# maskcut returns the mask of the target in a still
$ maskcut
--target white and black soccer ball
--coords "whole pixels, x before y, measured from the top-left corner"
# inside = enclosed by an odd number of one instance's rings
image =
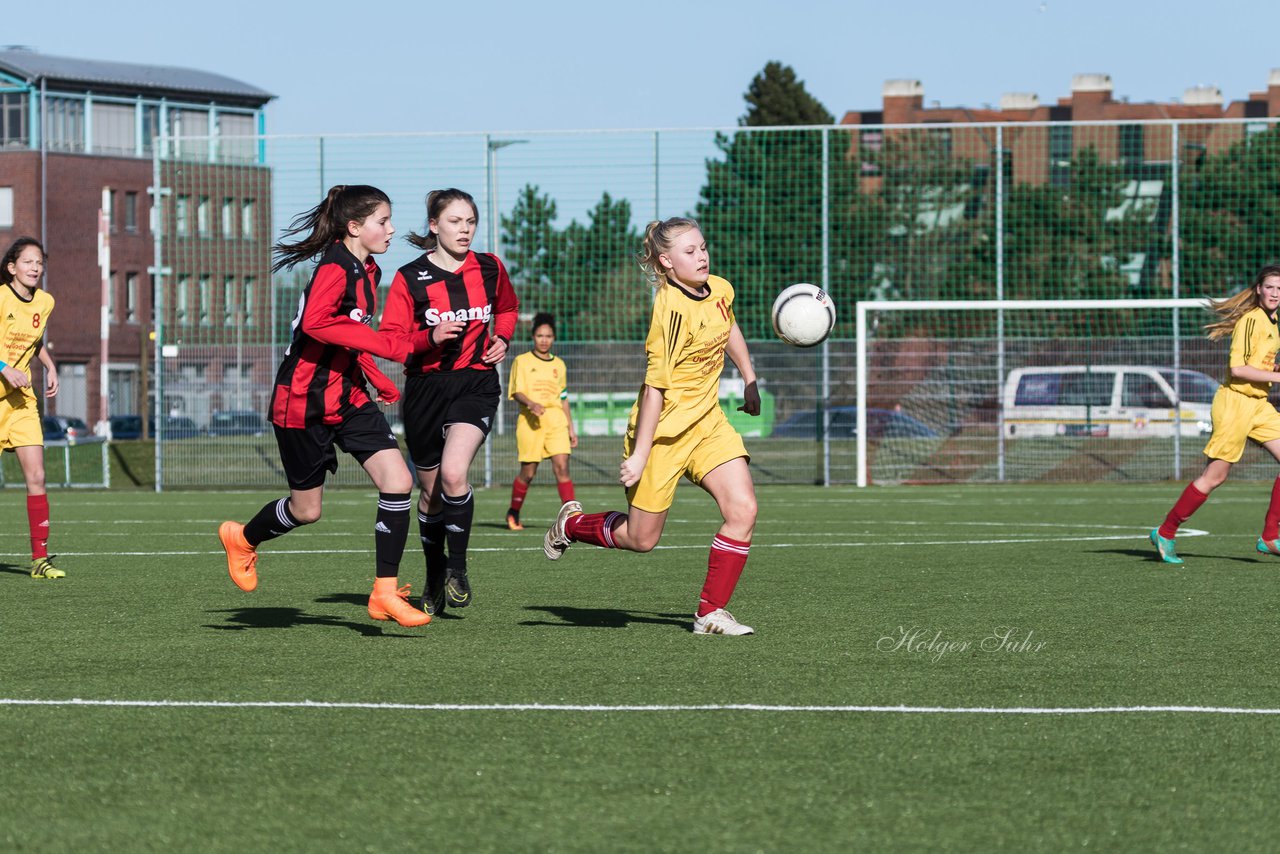
[[[797,283],[786,288],[776,297],[772,310],[772,324],[776,335],[786,343],[799,347],[811,347],[821,343],[829,336],[836,322],[836,310],[833,302],[827,293],[815,285],[807,283]]]

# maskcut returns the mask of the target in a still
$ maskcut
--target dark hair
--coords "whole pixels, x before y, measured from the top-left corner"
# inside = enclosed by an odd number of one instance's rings
[[[331,188],[323,201],[313,208],[295,218],[283,235],[284,238],[305,234],[303,238],[294,242],[287,242],[283,239],[274,246],[275,261],[272,266],[272,273],[290,267],[321,254],[333,242],[346,237],[348,222],[361,222],[374,213],[380,203],[390,205],[390,198],[378,188],[367,185],[338,185]]]
[[[555,335],[555,320],[552,314],[545,312],[539,312],[534,315],[531,325],[531,333],[536,333],[537,329],[544,325],[551,327],[552,334]]]
[[[470,205],[477,220],[479,219],[478,208],[474,199],[471,195],[457,188],[430,191],[426,198],[427,223],[422,233],[410,233],[406,239],[410,244],[424,250],[431,250],[436,248],[438,244],[438,236],[430,230],[430,222],[439,218],[447,206],[454,201],[463,201]]]
[[[30,246],[35,246],[41,253],[42,257],[48,257],[42,245],[37,239],[29,237],[21,237],[14,241],[5,254],[0,264],[0,284],[9,284],[14,279],[8,270],[9,264],[16,264],[18,258],[24,249]]]

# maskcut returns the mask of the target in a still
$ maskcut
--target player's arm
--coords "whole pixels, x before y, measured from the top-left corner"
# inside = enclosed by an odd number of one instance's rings
[[[570,402],[566,392],[562,398],[561,403],[568,427],[570,443],[571,448],[576,448],[578,445],[578,436],[574,424],[571,411]]]
[[[426,348],[426,332],[403,336],[375,330],[338,312],[346,285],[345,271],[336,264],[326,264],[317,271],[301,321],[302,331],[320,343],[342,346],[403,363],[413,351]]]
[[[657,426],[664,402],[664,390],[645,384],[641,391],[635,431],[635,441],[633,453],[622,462],[620,469],[620,481],[626,488],[638,482],[646,464],[652,448]]]
[[[44,346],[43,337],[36,344],[37,357],[45,370],[46,392],[45,397],[55,397],[59,389],[59,380],[56,365]]]
[[[382,403],[391,404],[397,402],[401,396],[397,385],[379,369],[371,356],[367,352],[362,352],[357,356],[357,361],[362,371],[377,392],[377,401]]]
[[[518,299],[511,285],[505,267],[497,256],[493,256],[498,268],[498,279],[496,287],[493,329],[493,337],[482,359],[483,363],[496,365],[504,359],[518,319]]]
[[[757,384],[757,378],[751,362],[748,346],[735,320],[731,327],[726,347],[726,353],[733,362],[744,381],[743,405],[737,408],[750,416],[759,416],[761,409],[761,402]]]

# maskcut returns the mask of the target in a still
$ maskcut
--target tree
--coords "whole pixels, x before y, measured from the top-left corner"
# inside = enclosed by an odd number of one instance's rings
[[[532,293],[552,286],[562,263],[562,242],[553,225],[557,215],[556,203],[547,195],[539,195],[539,186],[526,184],[520,191],[510,216],[500,217],[503,260],[518,294]]]
[[[769,334],[768,311],[774,294],[784,286],[801,281],[822,282],[822,210],[823,130],[785,130],[717,135],[715,144],[724,157],[707,161],[707,178],[695,211],[713,252],[713,269],[735,284],[738,322],[750,338]],[[755,127],[830,124],[833,116],[806,90],[791,68],[772,61],[752,81],[744,97],[749,108],[738,124],[743,127]],[[839,145],[829,147],[829,162],[838,165],[843,160]]]

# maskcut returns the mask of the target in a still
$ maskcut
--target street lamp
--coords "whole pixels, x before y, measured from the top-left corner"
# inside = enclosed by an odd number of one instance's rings
[[[509,146],[530,142],[525,139],[494,139],[486,135],[486,168],[488,212],[488,251],[499,255],[498,236],[498,181],[496,151]]]

